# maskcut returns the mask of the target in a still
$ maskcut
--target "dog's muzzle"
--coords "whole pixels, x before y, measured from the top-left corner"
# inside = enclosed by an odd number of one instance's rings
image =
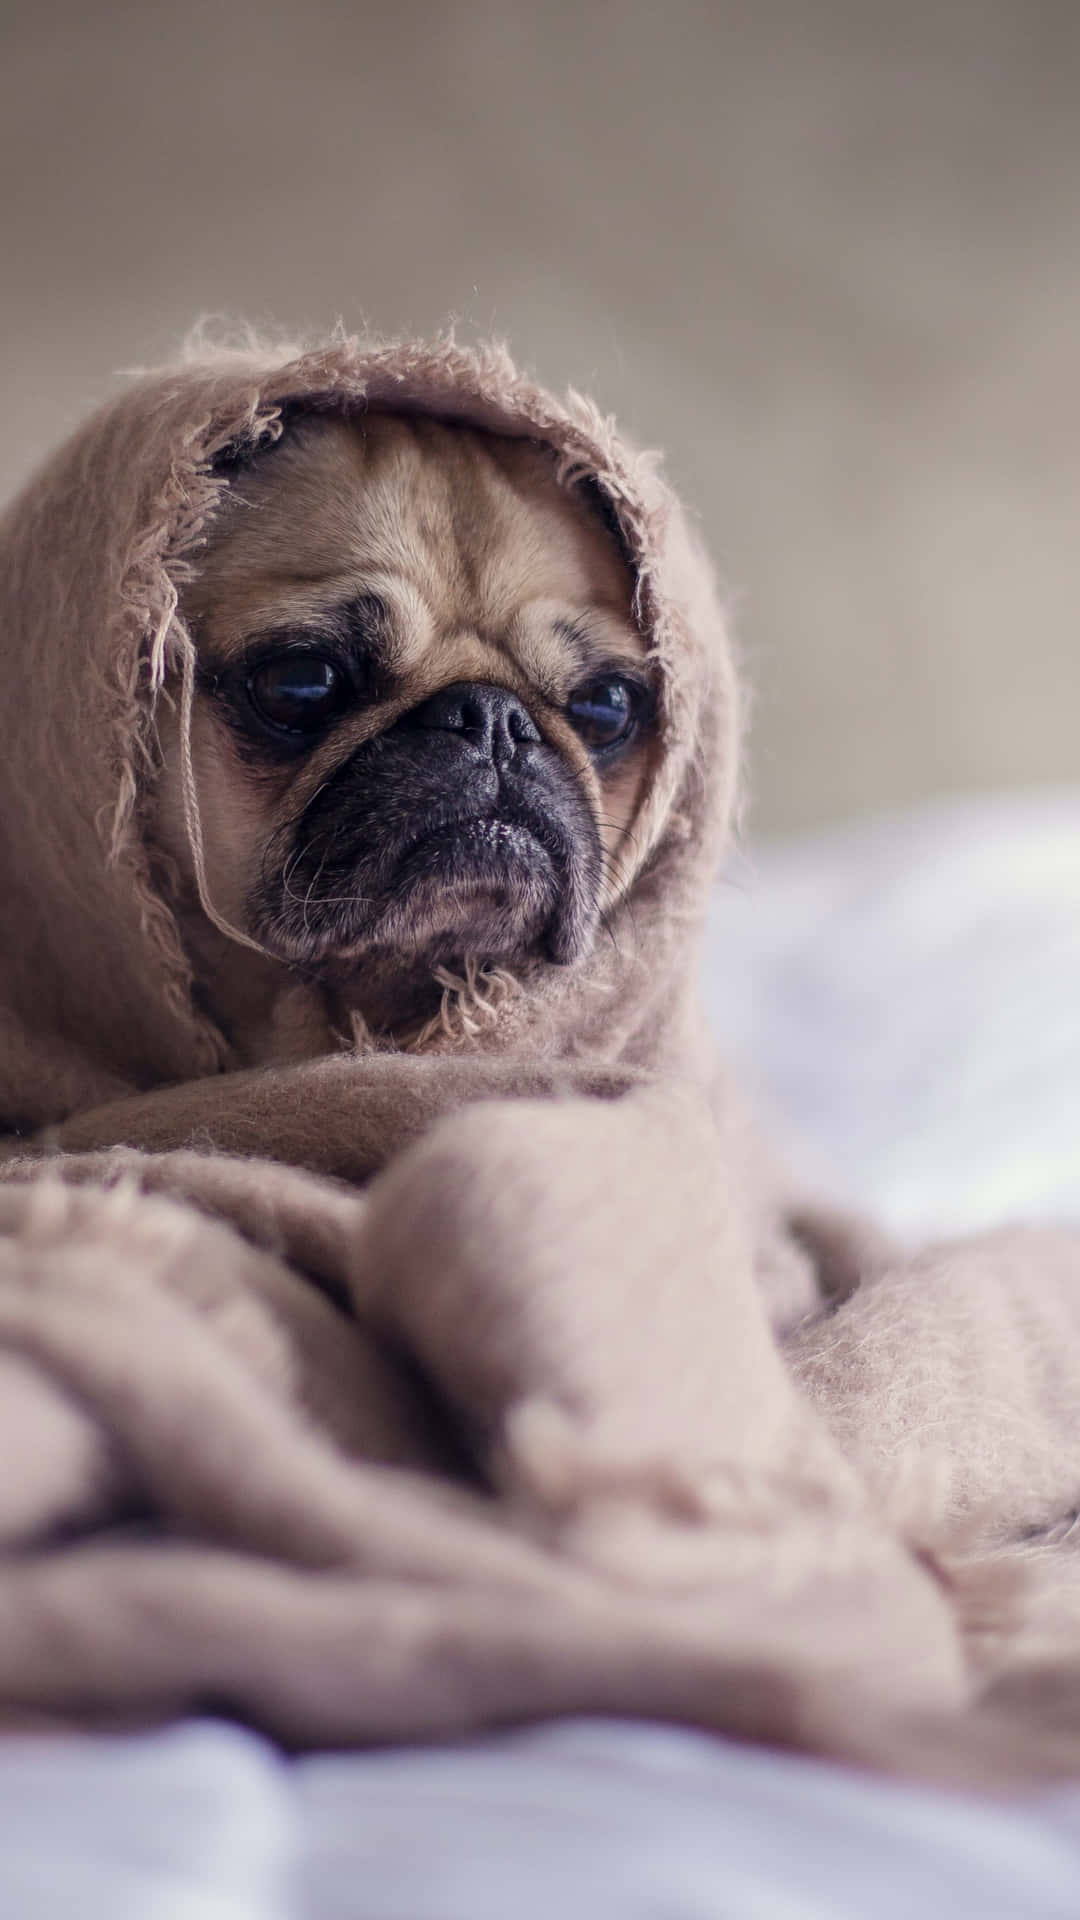
[[[290,834],[288,847],[272,847],[255,913],[262,937],[288,958],[309,963],[383,947],[442,961],[472,955],[482,959],[506,959],[538,947],[552,962],[568,963],[587,951],[596,928],[603,855],[595,820],[579,781],[555,748],[545,741],[526,705],[510,689],[489,683],[457,682],[436,692],[350,755],[317,793]]]

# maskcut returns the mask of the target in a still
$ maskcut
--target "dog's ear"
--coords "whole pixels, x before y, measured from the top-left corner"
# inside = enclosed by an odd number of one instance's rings
[[[585,476],[574,483],[574,493],[589,514],[598,519],[602,523],[616,547],[623,562],[633,573],[635,564],[624,529],[612,499],[594,476]]]
[[[282,402],[270,417],[265,417],[228,440],[212,455],[211,470],[215,476],[227,477],[248,470],[256,459],[269,453],[286,441],[305,420],[332,417],[349,418],[347,411],[339,402],[321,399],[317,396],[307,396],[301,400]]]
[[[273,448],[281,438],[281,424],[276,421],[270,425],[234,436],[216,450],[211,458],[211,472],[214,477],[228,479],[249,469],[257,457]]]
[[[264,455],[282,444],[299,422],[319,413],[340,413],[340,407],[321,407],[316,398],[302,401],[286,401],[269,416],[252,423],[215,450],[208,468],[215,477],[230,481],[234,474],[242,474]]]

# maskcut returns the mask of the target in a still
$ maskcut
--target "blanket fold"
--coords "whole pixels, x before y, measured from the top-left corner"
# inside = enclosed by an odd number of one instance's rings
[[[910,1259],[785,1189],[711,1051],[697,989],[697,941],[736,796],[741,709],[734,660],[709,569],[657,469],[579,397],[560,404],[517,373],[501,350],[338,341],[314,350],[209,355],[136,381],[34,479],[0,525],[0,651],[20,696],[0,713],[6,937],[0,957],[0,1105],[0,1715],[108,1723],[210,1707],[241,1716],[291,1745],[424,1737],[562,1711],[656,1714],[884,1767],[994,1785],[1080,1766],[1080,1721],[1046,1714],[1046,1671],[1076,1662],[1080,1243],[1069,1235],[1012,1235]],[[636,616],[657,678],[658,748],[626,843],[605,881],[603,936],[572,965],[532,964],[481,1021],[435,1020],[415,1048],[352,1033],[321,1058],[243,1069],[213,1021],[152,825],[161,702],[181,700],[192,644],[176,609],[235,473],[311,411],[415,413],[547,444],[567,493],[599,504],[634,572]]]

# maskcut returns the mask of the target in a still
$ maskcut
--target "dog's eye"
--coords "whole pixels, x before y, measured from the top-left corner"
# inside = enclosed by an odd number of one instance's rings
[[[600,754],[628,743],[637,730],[643,702],[642,690],[632,681],[617,675],[607,675],[588,683],[575,692],[567,706],[568,718],[592,754]]]
[[[274,728],[294,734],[313,734],[325,728],[349,703],[350,689],[346,676],[330,659],[316,653],[294,652],[265,660],[254,668],[247,680],[248,695],[258,715]]]

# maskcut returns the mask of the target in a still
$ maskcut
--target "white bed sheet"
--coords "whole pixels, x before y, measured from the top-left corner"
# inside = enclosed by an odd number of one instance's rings
[[[1080,789],[962,802],[803,839],[735,860],[713,904],[706,974],[709,1003],[725,1052],[766,1098],[776,1122],[813,1176],[911,1235],[966,1231],[1007,1219],[1080,1217]]]
[[[256,1736],[210,1723],[111,1741],[20,1737],[0,1744],[0,1920],[496,1920],[992,1920],[1057,1920],[1080,1913],[1080,1788],[1003,1807],[932,1793],[666,1728],[577,1721],[455,1747],[308,1759],[293,1768]],[[1080,791],[965,803],[790,844],[738,862],[715,904],[706,977],[714,1018],[729,1053],[755,1078],[798,1157],[831,1187],[911,1233],[960,1230],[1013,1216],[1080,1218]]]

